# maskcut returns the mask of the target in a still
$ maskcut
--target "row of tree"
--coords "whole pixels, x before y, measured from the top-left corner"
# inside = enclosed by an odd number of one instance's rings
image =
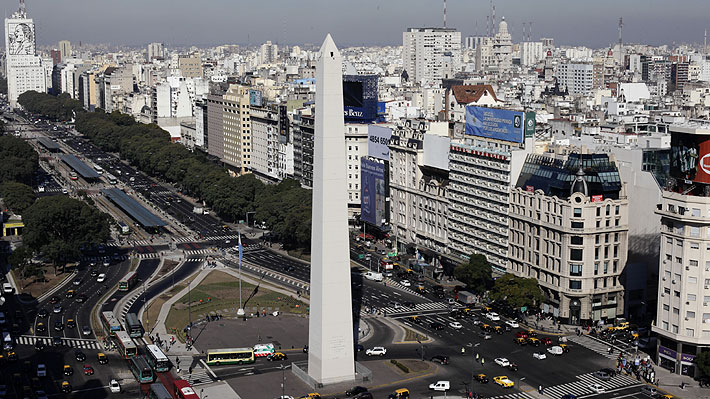
[[[70,120],[75,112],[78,113],[83,109],[81,102],[73,99],[65,92],[57,96],[53,96],[45,93],[41,93],[34,91],[28,91],[21,94],[18,98],[18,102],[29,112],[42,115],[49,119],[59,121],[66,121]]]
[[[33,93],[18,99],[27,110],[50,117],[61,116],[59,120],[71,119],[71,111],[76,112],[76,129],[105,151],[115,152],[140,170],[150,175],[175,184],[185,193],[205,202],[223,219],[232,222],[246,219],[247,215],[253,213],[254,217],[249,221],[264,221],[277,236],[286,244],[303,248],[310,248],[311,210],[311,192],[301,187],[296,181],[287,179],[275,185],[266,185],[250,174],[232,178],[224,168],[209,159],[202,152],[192,152],[182,145],[171,142],[169,134],[156,125],[138,123],[131,116],[115,112],[108,114],[100,110],[88,112],[75,108],[73,103],[47,94]]]
[[[515,309],[526,307],[533,309],[537,309],[544,299],[543,294],[536,279],[519,277],[508,273],[494,281],[492,277],[492,269],[486,257],[481,254],[472,254],[467,262],[460,263],[454,270],[454,275],[456,279],[466,284],[467,288],[479,294],[488,293],[488,298],[496,302],[503,303]]]

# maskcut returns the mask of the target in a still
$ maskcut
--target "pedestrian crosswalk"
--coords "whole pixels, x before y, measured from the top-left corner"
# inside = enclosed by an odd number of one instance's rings
[[[160,256],[160,254],[156,252],[152,252],[154,253],[139,253],[135,255],[140,259],[152,259],[159,258]]]
[[[489,399],[536,399],[535,396],[527,392],[516,392],[514,393],[510,393],[505,395],[501,395],[488,398]]]
[[[443,302],[430,302],[428,303],[416,304],[414,308],[407,307],[400,304],[397,308],[393,306],[378,309],[383,312],[386,316],[395,317],[405,314],[412,315],[410,314],[435,313],[443,313],[448,312],[448,305]]]
[[[612,359],[616,359],[619,354],[619,349],[607,343],[601,342],[597,340],[586,335],[577,336],[575,335],[567,337],[568,340],[593,351],[607,358]],[[609,349],[611,346],[614,350],[609,354]]]
[[[639,381],[631,377],[624,375],[618,375],[613,377],[607,381],[603,381],[593,376],[591,372],[577,376],[578,381],[558,385],[544,388],[544,396],[553,399],[561,399],[564,395],[571,394],[578,397],[585,395],[596,393],[589,388],[590,385],[598,384],[606,391],[627,387],[641,385]]]
[[[62,344],[73,348],[84,349],[101,349],[98,341],[91,339],[66,338],[62,338]],[[39,340],[43,341],[46,346],[52,346],[52,337],[42,337],[26,335],[22,335],[17,337],[17,343],[21,345],[34,345]]]
[[[205,236],[204,239],[207,240],[236,240],[240,237],[237,235],[222,235],[220,236]]]
[[[218,252],[211,248],[202,248],[204,249],[184,250],[184,254],[190,255],[209,254],[215,254]]]

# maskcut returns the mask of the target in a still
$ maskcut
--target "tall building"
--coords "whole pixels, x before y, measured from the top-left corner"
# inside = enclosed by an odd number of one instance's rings
[[[509,272],[522,277],[536,278],[547,298],[542,309],[569,324],[582,325],[602,320],[608,322],[624,315],[624,289],[622,278],[626,264],[628,244],[628,201],[614,161],[606,154],[572,154],[565,156],[529,155],[515,186],[510,192]]]
[[[194,53],[189,55],[180,55],[178,58],[178,68],[181,74],[185,78],[203,78],[203,72],[201,58],[199,53]]]
[[[23,0],[21,0],[19,10],[10,17],[5,19],[5,30],[6,72],[9,104],[13,108],[17,107],[17,98],[24,92],[32,90],[40,92],[46,92],[47,84],[46,74],[41,57],[36,54],[36,47],[35,26],[33,20],[27,17]]]
[[[594,65],[591,63],[578,63],[569,62],[559,64],[557,67],[556,76],[561,90],[567,89],[570,95],[587,95],[591,93],[594,87]]]
[[[164,45],[161,43],[156,43],[150,43],[147,48],[148,56],[148,60],[149,62],[153,60],[154,59],[163,59],[165,58],[164,49]]]
[[[542,42],[522,42],[520,45],[520,59],[521,65],[528,66],[534,66],[539,62],[544,59],[544,55],[543,46]]]
[[[461,33],[451,28],[409,28],[403,35],[403,67],[412,81],[422,84],[439,82],[443,78],[451,77],[459,70],[461,62]]]
[[[227,91],[219,94],[209,94],[207,100],[207,145],[208,153],[217,157],[235,174],[241,175],[249,172],[251,167],[252,151],[252,144],[249,97],[249,87],[235,84],[231,84]]]
[[[707,166],[708,150],[710,143],[710,124],[695,121],[678,125],[670,125],[671,143],[670,179],[667,183],[656,212],[661,217],[660,228],[661,236],[658,287],[658,300],[656,318],[651,330],[658,335],[657,364],[676,373],[693,377],[700,375],[694,362],[696,355],[710,347],[710,195],[710,170]]]
[[[498,31],[494,37],[482,41],[480,46],[476,47],[476,68],[479,70],[487,70],[504,73],[509,71],[512,67],[512,39],[508,29],[507,22],[502,17]]]
[[[72,56],[72,51],[70,42],[66,40],[61,40],[63,41],[59,41],[58,45],[61,58],[62,62],[63,61]]]
[[[276,62],[278,58],[278,45],[274,43],[273,45],[271,41],[267,41],[267,42],[261,45],[259,54],[260,58],[261,64],[268,64]]]

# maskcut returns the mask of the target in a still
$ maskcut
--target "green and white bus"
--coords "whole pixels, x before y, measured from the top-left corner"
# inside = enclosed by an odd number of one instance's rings
[[[247,347],[245,348],[213,349],[208,351],[207,356],[206,364],[215,366],[237,364],[249,364],[255,362],[254,349]]]

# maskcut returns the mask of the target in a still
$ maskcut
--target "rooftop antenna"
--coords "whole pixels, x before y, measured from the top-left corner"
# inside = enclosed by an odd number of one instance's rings
[[[495,5],[492,5],[492,36],[494,36],[496,32],[496,10]],[[492,2],[492,0],[491,0],[491,4]]]
[[[707,29],[705,29],[704,34],[704,53],[707,54]]]
[[[21,17],[25,18],[26,16],[25,0],[20,0],[19,8],[19,12],[21,15]]]
[[[522,40],[520,41],[526,41],[526,31],[525,26],[526,28],[526,22],[523,22],[522,25]]]
[[[529,22],[528,23],[528,41],[532,41],[532,26],[533,22],[531,21]]]
[[[490,37],[490,16],[487,15],[486,18],[486,37]]]
[[[447,22],[446,18],[447,14],[446,4],[446,0],[443,0],[443,27],[446,28],[447,28]]]
[[[620,16],[618,24],[618,29],[619,37],[618,39],[619,51],[621,51],[622,43],[622,34],[623,22],[623,18],[621,17]]]

